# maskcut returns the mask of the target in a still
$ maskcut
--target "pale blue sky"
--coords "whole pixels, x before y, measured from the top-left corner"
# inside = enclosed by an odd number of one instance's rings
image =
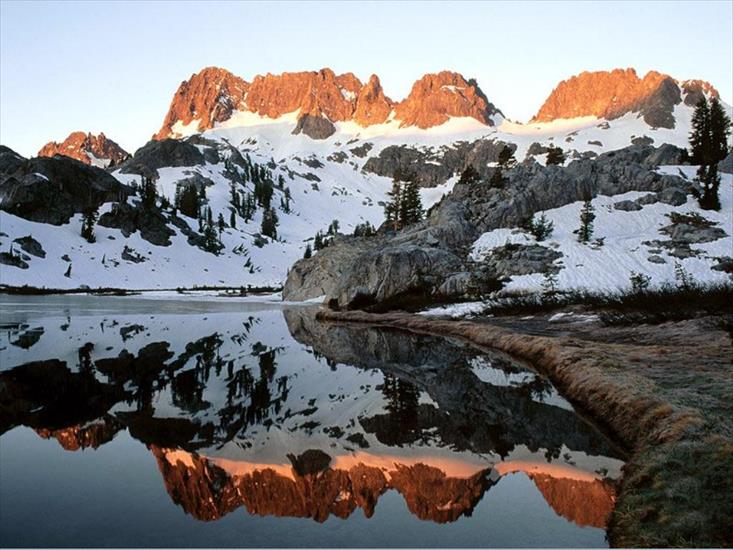
[[[733,96],[733,2],[577,2],[455,3],[325,2],[321,3],[109,2],[3,2],[0,6],[0,142],[27,156],[35,153],[47,140],[61,140],[72,130],[102,131],[132,152],[158,130],[178,84],[205,66],[221,66],[248,80],[260,73],[318,69],[327,66],[338,72],[352,71],[363,80],[377,72],[389,97],[400,100],[408,93],[412,83],[423,74],[449,68],[476,79],[487,96],[510,118],[525,121],[533,115],[557,82],[581,71],[633,66],[641,75],[652,68],[681,79],[700,78],[712,81],[728,104]]]

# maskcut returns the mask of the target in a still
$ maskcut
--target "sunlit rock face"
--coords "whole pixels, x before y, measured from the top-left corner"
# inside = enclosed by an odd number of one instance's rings
[[[687,81],[680,83],[670,76],[654,71],[649,72],[641,79],[633,68],[608,71],[584,72],[563,81],[554,89],[533,119],[533,122],[548,122],[558,119],[568,119],[589,116],[610,120],[618,118],[629,112],[639,113],[650,126],[665,128],[675,128],[673,108],[684,100],[686,105],[694,105],[703,94],[717,97],[718,93],[709,83],[701,81]]]
[[[72,133],[61,143],[53,141],[46,144],[39,150],[37,157],[52,157],[56,155],[61,155],[76,159],[84,163],[101,167],[107,167],[119,164],[130,155],[114,141],[106,137],[104,133],[94,134],[77,131]]]
[[[474,80],[467,80],[460,74],[448,71],[425,75],[415,83],[409,95],[401,102],[395,103],[385,95],[378,76],[373,74],[365,84],[350,72],[338,75],[328,68],[315,71],[260,75],[248,82],[221,68],[209,67],[192,76],[189,80],[182,82],[175,94],[161,128],[154,138],[158,140],[211,129],[228,120],[238,111],[274,120],[292,113],[297,113],[296,134],[303,133],[314,139],[325,139],[335,132],[334,122],[353,122],[362,127],[383,124],[393,117],[399,121],[399,126],[426,129],[444,124],[451,118],[470,117],[483,124],[494,125],[493,116],[501,113],[489,101]]]
[[[474,80],[467,80],[460,74],[448,71],[425,75],[414,84],[408,97],[396,106],[395,118],[399,120],[401,126],[415,126],[424,129],[440,125],[448,121],[450,117],[471,117],[486,125],[493,125],[492,116],[500,112],[491,104]]]

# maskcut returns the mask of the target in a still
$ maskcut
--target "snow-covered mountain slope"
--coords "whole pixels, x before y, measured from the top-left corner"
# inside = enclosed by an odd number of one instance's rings
[[[730,274],[719,267],[722,261],[733,257],[733,175],[724,174],[720,188],[721,211],[702,210],[693,196],[688,196],[686,202],[678,206],[657,202],[645,204],[648,193],[636,191],[614,196],[598,196],[591,201],[595,215],[592,241],[586,244],[579,242],[576,232],[580,225],[579,218],[583,203],[579,202],[535,214],[535,221],[543,214],[554,226],[552,234],[540,243],[529,233],[520,229],[497,229],[483,234],[474,244],[472,254],[476,261],[484,260],[501,247],[511,244],[544,246],[561,254],[553,263],[557,270],[556,290],[584,289],[610,291],[629,290],[631,276],[640,273],[650,277],[650,285],[676,284],[682,269],[698,283],[725,282],[730,280]],[[539,272],[512,276],[504,290],[510,293],[540,291],[548,284],[544,275]],[[677,174],[682,171],[688,178],[694,176],[695,169],[688,166],[668,166],[660,169],[662,173]],[[704,220],[699,230],[679,227],[684,223],[697,220],[688,216],[699,216]],[[624,206],[638,200],[633,210],[616,209],[614,205]],[[675,214],[685,217],[675,219]]]
[[[650,127],[641,112],[628,112],[609,121],[592,116],[519,124],[504,118],[487,100],[474,81],[459,80],[472,89],[468,102],[464,88],[452,86],[431,92],[431,78],[420,80],[410,97],[398,105],[384,118],[332,116],[333,133],[318,140],[298,130],[306,111],[298,87],[288,90],[298,110],[282,113],[283,106],[255,109],[250,88],[219,72],[183,91],[186,98],[194,90],[203,108],[223,100],[228,109],[212,111],[201,132],[201,119],[188,112],[184,124],[181,113],[187,102],[175,98],[164,126],[180,140],[151,142],[111,172],[120,183],[141,186],[145,175],[154,179],[159,195],[173,204],[177,188],[188,185],[206,188],[202,209],[210,208],[214,222],[221,216],[225,226],[220,235],[222,249],[217,253],[207,252],[196,239],[201,229],[199,222],[171,209],[163,211],[163,222],[171,238],[156,239],[144,235],[139,220],[123,231],[119,224],[97,223],[94,244],[81,238],[82,206],[68,222],[54,226],[16,211],[1,213],[0,250],[21,259],[1,263],[0,282],[5,285],[56,288],[103,287],[150,289],[202,286],[278,286],[284,281],[290,266],[301,257],[317,232],[324,232],[333,220],[338,220],[341,233],[349,234],[364,221],[378,227],[384,219],[383,206],[396,170],[409,170],[420,184],[423,207],[427,210],[451,190],[465,168],[470,165],[487,178],[505,144],[514,146],[517,160],[544,164],[548,145],[566,150],[566,165],[576,158],[588,158],[635,143],[686,147],[693,108],[686,100],[691,93],[713,94],[713,88],[679,88],[680,101],[672,106],[674,128]],[[232,160],[244,156],[268,170],[274,183],[272,204],[279,220],[276,240],[259,237],[264,211],[260,206],[248,220],[237,213],[231,228],[233,184],[241,198],[254,192],[255,182]],[[261,100],[274,101],[277,81],[259,83]],[[28,235],[39,244],[44,254],[33,255],[19,246]],[[396,114],[408,112],[419,120],[438,120],[434,125],[406,124]],[[341,91],[343,113],[358,107]],[[111,216],[115,207],[108,201],[100,206],[99,216]],[[330,92],[324,88],[318,100],[324,114]],[[454,117],[449,112],[468,113],[478,107],[484,115]],[[140,197],[128,197],[126,203],[138,211]],[[237,89],[238,102],[220,94]],[[458,80],[452,72],[433,76]],[[334,76],[339,87],[349,80]],[[168,147],[169,153],[159,152],[158,145]],[[677,161],[680,151],[671,151]]]

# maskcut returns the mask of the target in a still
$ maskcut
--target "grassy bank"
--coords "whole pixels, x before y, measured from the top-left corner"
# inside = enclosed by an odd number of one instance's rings
[[[530,362],[547,374],[564,395],[582,407],[620,439],[632,452],[625,469],[616,507],[608,527],[609,540],[613,546],[730,546],[733,542],[733,407],[730,397],[733,393],[732,348],[730,334],[720,328],[719,318],[711,317],[662,324],[603,329],[628,332],[625,343],[584,340],[570,336],[536,336],[500,328],[485,322],[452,321],[404,313],[373,314],[359,311],[341,312],[323,310],[317,315],[321,321],[366,323],[463,338],[480,346],[493,347]]]

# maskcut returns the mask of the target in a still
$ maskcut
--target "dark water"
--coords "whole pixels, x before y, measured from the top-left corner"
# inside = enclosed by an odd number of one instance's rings
[[[482,353],[456,341],[390,330],[318,324],[309,309],[226,301],[184,301],[81,297],[2,298],[0,341],[0,539],[2,546],[417,546],[421,547],[606,546],[605,525],[614,501],[614,484],[622,464],[619,450],[574,411],[545,378],[503,355]]]

